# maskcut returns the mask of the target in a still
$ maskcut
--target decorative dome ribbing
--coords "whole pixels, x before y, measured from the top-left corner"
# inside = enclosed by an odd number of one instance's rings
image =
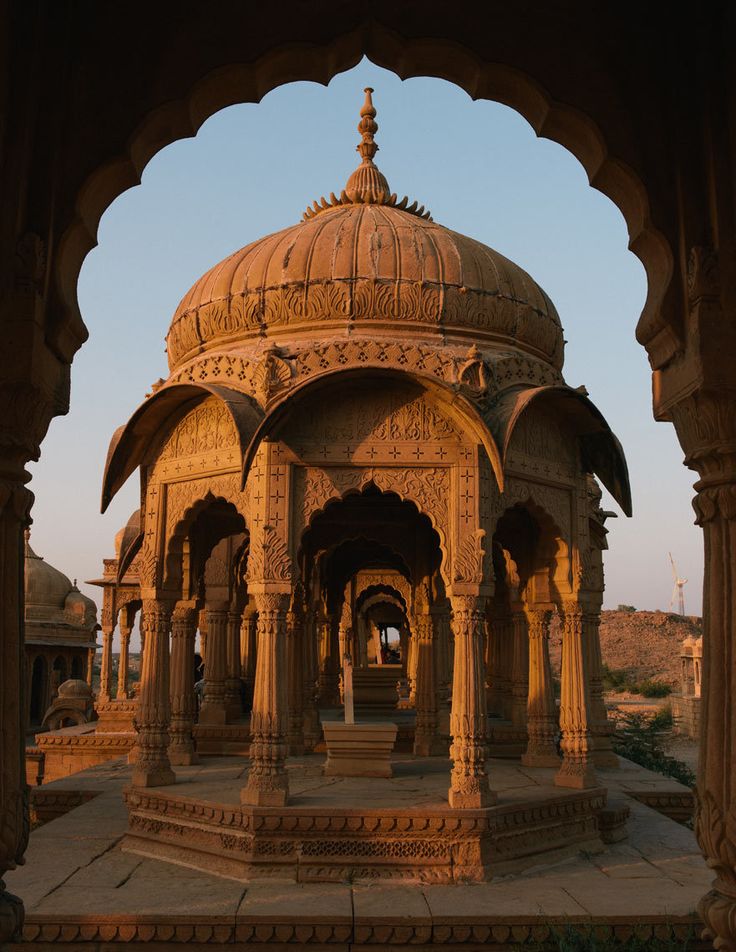
[[[482,243],[437,224],[423,208],[395,198],[383,173],[375,166],[376,113],[368,87],[359,125],[361,164],[349,178],[340,196],[314,203],[301,222],[247,245],[205,273],[179,304],[166,339],[170,369],[177,369],[204,351],[256,345],[265,337],[280,345],[309,346],[309,342],[356,332],[437,340],[475,343],[482,347],[510,347],[540,358],[559,370],[563,362],[563,339],[559,316],[547,295],[523,269]]]

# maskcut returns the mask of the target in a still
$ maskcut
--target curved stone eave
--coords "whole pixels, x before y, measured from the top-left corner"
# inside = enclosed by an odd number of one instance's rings
[[[136,409],[127,424],[116,429],[110,444],[103,479],[101,510],[104,513],[115,495],[132,473],[144,460],[154,441],[166,425],[173,426],[189,411],[210,396],[214,396],[225,405],[238,432],[241,461],[263,417],[263,411],[249,396],[237,390],[220,385],[187,383],[183,384],[164,385]]]
[[[359,378],[380,377],[413,382],[438,395],[445,405],[457,408],[477,439],[484,447],[492,467],[500,493],[504,487],[504,477],[502,457],[494,436],[476,407],[453,387],[434,378],[392,368],[388,369],[365,366],[360,368],[330,370],[292,388],[279,399],[271,404],[253,436],[243,456],[242,475],[242,487],[245,487],[249,471],[261,442],[290,412],[298,399],[334,384],[338,378]]]
[[[123,531],[119,549],[116,581],[119,585],[140,548],[144,537],[142,529],[141,512],[140,508],[132,513]]]
[[[504,468],[513,433],[522,416],[533,403],[543,403],[547,406],[556,408],[563,419],[572,424],[580,443],[584,468],[598,477],[629,518],[632,514],[632,504],[628,468],[622,446],[600,411],[590,399],[581,392],[565,386],[544,386],[535,388],[515,388],[502,395],[488,415],[488,425],[498,443],[502,446],[502,457]]]

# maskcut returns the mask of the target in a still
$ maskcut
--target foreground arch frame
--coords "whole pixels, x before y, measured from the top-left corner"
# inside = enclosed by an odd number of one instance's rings
[[[736,946],[736,881],[730,837],[736,805],[733,790],[734,603],[734,441],[734,315],[733,192],[728,170],[733,167],[733,79],[726,69],[726,38],[734,32],[734,13],[714,3],[705,7],[694,31],[689,16],[671,11],[664,27],[658,11],[641,11],[639,24],[613,8],[594,23],[583,3],[562,23],[546,12],[521,29],[518,11],[495,3],[484,12],[495,29],[485,29],[472,5],[423,4],[421,13],[375,4],[368,22],[359,4],[326,3],[318,9],[259,10],[248,31],[234,28],[243,15],[238,3],[225,3],[218,19],[193,11],[174,17],[168,3],[146,13],[145,37],[136,29],[143,12],[131,7],[128,21],[89,3],[65,11],[39,1],[3,13],[12,55],[8,57],[7,175],[0,186],[3,206],[0,248],[8,279],[0,293],[2,319],[15,341],[3,359],[0,392],[2,403],[0,550],[3,607],[0,654],[3,688],[0,705],[3,745],[0,773],[0,872],[21,859],[25,844],[18,701],[22,640],[22,607],[17,604],[21,570],[18,540],[32,504],[23,465],[36,458],[51,417],[68,409],[69,370],[73,354],[87,335],[76,305],[76,277],[106,206],[137,180],[148,159],[167,143],[194,133],[204,119],[232,101],[256,101],[278,84],[302,78],[325,82],[366,55],[400,75],[441,75],[478,98],[494,98],[520,111],[539,133],[559,141],[581,160],[592,183],[612,198],[627,219],[632,248],[645,264],[650,289],[637,336],[647,348],[654,371],[655,416],[674,421],[687,464],[698,473],[696,512],[706,538],[704,625],[704,753],[701,761],[699,839],[719,878],[701,910],[724,948]],[[21,916],[18,905],[5,898],[0,920],[6,933]],[[600,49],[601,38],[629,55],[620,68]],[[134,33],[142,67],[132,73],[128,53]],[[50,89],[54,93],[45,110],[35,108]],[[187,37],[207,37],[210,42],[187,45]],[[106,43],[86,42],[96,34]]]

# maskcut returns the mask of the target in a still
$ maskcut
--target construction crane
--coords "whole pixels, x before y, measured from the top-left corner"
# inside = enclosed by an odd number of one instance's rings
[[[684,585],[689,581],[685,578],[680,578],[674,561],[671,553],[668,553],[672,568],[674,584],[670,605],[671,610],[677,600],[677,611],[681,616],[685,616],[684,595]]]

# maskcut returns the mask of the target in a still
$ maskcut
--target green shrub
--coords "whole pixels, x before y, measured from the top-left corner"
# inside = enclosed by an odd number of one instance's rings
[[[638,693],[648,698],[654,698],[665,697],[672,693],[672,687],[667,683],[650,679],[647,679],[643,681],[632,685],[631,689],[633,693]]]
[[[623,604],[619,604],[617,608],[618,612],[624,612],[631,613],[636,612],[636,608],[634,606],[630,605]]]
[[[634,928],[633,933],[629,938],[620,940],[610,935],[604,935],[607,930],[591,926],[570,924],[562,930],[555,928],[551,929],[549,941],[536,948],[558,952],[688,952],[692,947],[692,941],[695,937],[695,930],[691,927],[686,937],[679,938],[673,933],[667,938],[658,938],[652,935],[649,927]]]
[[[648,769],[672,778],[689,787],[694,787],[696,778],[694,772],[684,763],[666,754],[661,743],[661,735],[665,724],[671,724],[671,712],[654,715],[639,713],[628,713],[621,715],[613,741],[613,748],[616,753]]]

